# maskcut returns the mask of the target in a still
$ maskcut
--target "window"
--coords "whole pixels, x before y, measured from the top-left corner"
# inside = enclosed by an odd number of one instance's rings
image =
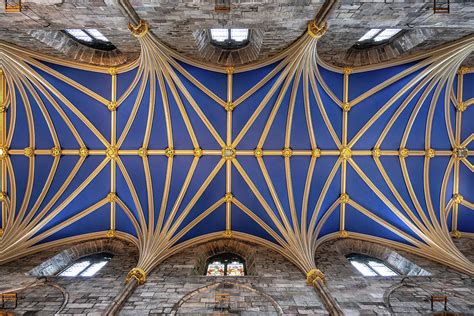
[[[96,29],[67,29],[63,31],[75,40],[83,44],[96,49],[109,50],[115,49],[115,47],[101,32]]]
[[[214,45],[221,47],[225,49],[232,49],[241,48],[247,45],[249,41],[249,29],[240,29],[234,28],[236,29],[210,29],[210,33],[211,41]]]
[[[113,255],[106,253],[99,253],[101,254],[96,254],[81,258],[72,264],[64,270],[58,274],[58,276],[73,277],[79,276],[84,277],[89,277],[93,276],[107,264],[113,256]]]
[[[207,260],[206,275],[209,276],[245,276],[245,267],[244,260],[240,256],[232,254],[226,253],[224,254],[220,254],[212,257]]]
[[[400,274],[396,272],[382,261],[368,256],[357,254],[351,254],[346,256],[349,261],[363,276],[396,276]]]
[[[378,44],[382,42],[386,41],[392,38],[396,35],[402,30],[400,29],[381,29],[377,28],[375,29],[371,29],[362,36],[357,42],[357,44]]]

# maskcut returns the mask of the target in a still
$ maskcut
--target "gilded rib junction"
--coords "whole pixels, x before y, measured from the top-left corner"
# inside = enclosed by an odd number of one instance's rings
[[[169,256],[193,244],[219,238],[235,238],[259,243],[281,253],[307,274],[309,283],[325,277],[316,267],[314,255],[319,244],[333,238],[353,238],[378,242],[434,260],[469,274],[474,274],[474,265],[458,251],[451,239],[474,233],[472,186],[473,97],[465,98],[466,81],[474,83],[473,70],[459,66],[474,48],[472,37],[424,54],[380,66],[338,69],[318,60],[316,44],[327,28],[310,23],[307,33],[284,52],[261,63],[238,67],[205,67],[174,52],[160,42],[143,22],[129,28],[141,45],[141,55],[134,64],[116,68],[103,68],[73,64],[0,43],[1,181],[2,223],[0,245],[0,264],[52,246],[103,237],[125,239],[139,248],[139,261],[128,277],[143,283],[152,269]],[[361,87],[365,77],[371,85],[359,93],[352,92],[351,86]],[[460,213],[473,229],[460,231]],[[259,77],[251,86],[244,82],[253,76]],[[88,74],[102,78],[88,82]],[[354,186],[355,177],[363,190]]]

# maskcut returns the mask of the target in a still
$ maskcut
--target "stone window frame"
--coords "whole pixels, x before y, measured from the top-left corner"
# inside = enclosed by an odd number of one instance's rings
[[[358,66],[381,63],[397,58],[406,54],[412,49],[420,45],[425,41],[436,36],[437,32],[435,29],[431,29],[409,29],[403,30],[392,38],[386,41],[373,45],[364,45],[357,47],[354,45],[348,49],[344,58],[344,64],[354,66]]]
[[[372,271],[377,275],[374,276],[389,277],[393,277],[400,276],[402,273],[396,268],[387,262],[374,257],[363,254],[357,253],[352,253],[345,256],[348,261],[352,263],[352,261],[358,262],[368,267],[368,269]],[[369,264],[370,261],[374,261],[383,265],[394,273],[396,274],[394,275],[383,275]],[[358,272],[365,276],[362,272]],[[367,276],[370,277],[372,276]]]
[[[226,49],[213,44],[210,34],[210,28],[205,28],[196,30],[192,33],[195,40],[195,43],[201,58],[208,62],[219,65],[228,66],[240,65],[250,63],[258,58],[263,44],[263,30],[254,28],[249,30],[248,42],[244,47],[233,49]]]
[[[43,30],[40,29],[36,30],[31,30],[27,33],[37,40],[55,49],[65,56],[75,61],[102,66],[118,66],[124,64],[128,61],[127,56],[125,55],[117,48],[110,50],[104,50],[92,48],[77,41],[68,35],[61,31],[53,30]]]
[[[198,246],[196,253],[200,254],[195,259],[193,274],[206,277],[207,267],[208,260],[214,256],[227,253],[235,254],[243,259],[245,264],[245,275],[243,277],[256,275],[255,255],[256,251],[255,248],[244,242],[233,239],[219,239],[217,240],[208,242],[199,246]]]
[[[123,253],[126,248],[126,243],[118,239],[97,239],[95,240],[87,241],[72,245],[40,264],[28,272],[26,275],[38,277],[54,277],[78,260],[87,256],[103,253],[109,253],[115,256]]]
[[[244,276],[247,275],[245,258],[244,260],[240,255],[230,252],[222,252],[224,253],[219,253],[208,258],[206,262],[205,274],[203,275],[207,275],[207,271],[209,270],[209,265],[213,264],[213,262],[217,259],[224,259],[232,257],[237,258],[238,262],[237,260],[236,262],[243,265],[244,272]],[[233,263],[223,261],[225,262],[221,262],[224,266],[224,276],[230,276],[226,273],[228,273],[228,266]]]
[[[340,239],[334,245],[338,253],[344,257],[347,262],[346,256],[353,253],[355,254],[359,254],[371,257],[381,261],[385,263],[396,271],[400,273],[400,276],[429,276],[432,274],[398,253],[393,249],[374,242],[352,239]],[[357,270],[351,265],[352,270],[357,271]]]

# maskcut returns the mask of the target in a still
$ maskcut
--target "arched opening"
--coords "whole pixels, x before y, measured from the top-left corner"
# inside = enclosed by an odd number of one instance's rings
[[[90,277],[95,275],[99,271],[112,259],[113,256],[114,255],[106,252],[102,252],[83,257],[75,261],[66,268],[57,274],[57,276],[72,277],[78,277],[76,276],[85,277]]]
[[[245,260],[238,255],[231,253],[221,253],[208,258],[206,265],[206,276],[242,276],[246,275]]]
[[[350,253],[352,254],[346,255],[346,257],[352,265],[355,268],[364,276],[383,276],[387,277],[396,276],[400,274],[395,269],[385,262],[383,261],[369,256],[356,253]]]

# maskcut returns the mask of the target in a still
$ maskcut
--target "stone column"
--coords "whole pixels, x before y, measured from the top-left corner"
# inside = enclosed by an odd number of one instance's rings
[[[146,279],[146,272],[142,269],[137,267],[132,269],[127,275],[126,279],[125,284],[112,302],[110,303],[105,312],[104,315],[109,316],[113,316],[118,314],[121,309],[123,305],[134,292],[138,285],[145,283]]]
[[[319,296],[330,315],[335,316],[340,316],[345,315],[336,300],[333,298],[325,284],[325,277],[323,273],[318,269],[311,269],[307,274],[307,282],[312,285]]]

